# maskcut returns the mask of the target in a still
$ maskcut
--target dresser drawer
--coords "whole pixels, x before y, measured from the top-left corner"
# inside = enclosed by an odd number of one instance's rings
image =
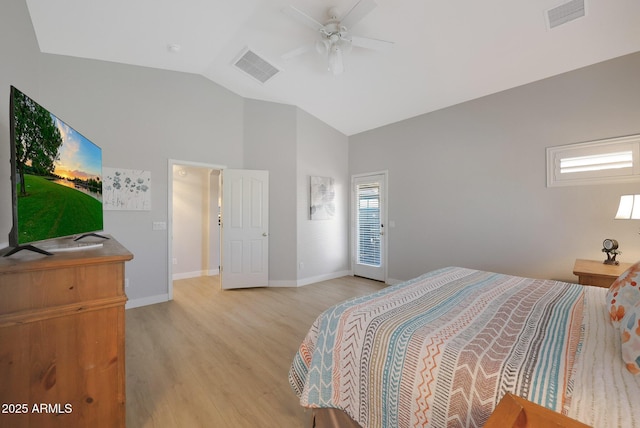
[[[0,274],[0,315],[4,315],[24,311],[61,306],[99,299],[124,296],[124,263],[108,263],[53,269],[35,270]]]

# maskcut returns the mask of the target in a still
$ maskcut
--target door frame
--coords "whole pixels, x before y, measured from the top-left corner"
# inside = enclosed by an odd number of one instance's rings
[[[168,272],[168,300],[173,300],[173,167],[179,165],[203,168],[222,171],[228,167],[225,165],[211,164],[207,163],[187,161],[172,159],[168,159],[168,184],[167,207],[167,234],[168,256],[167,260]]]
[[[350,202],[350,251],[351,271],[354,275],[357,256],[357,239],[356,226],[357,222],[356,217],[357,215],[355,183],[356,179],[372,176],[383,175],[383,191],[381,194],[382,203],[381,210],[382,217],[385,223],[384,232],[384,238],[382,241],[382,248],[383,254],[382,261],[384,276],[384,282],[387,283],[388,279],[388,252],[389,230],[390,230],[388,216],[388,170],[382,170],[373,172],[354,174],[351,177]]]

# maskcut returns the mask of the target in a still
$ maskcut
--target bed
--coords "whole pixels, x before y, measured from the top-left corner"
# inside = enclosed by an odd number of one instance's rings
[[[608,289],[554,281],[526,278],[457,267],[450,267],[431,272],[401,284],[389,287],[371,295],[350,300],[330,308],[315,320],[294,358],[289,373],[289,381],[302,406],[309,408],[313,427],[483,427],[503,395],[510,393],[594,427],[640,427],[640,377],[631,373],[633,364],[622,360],[621,323],[634,324],[606,300],[615,301]]]

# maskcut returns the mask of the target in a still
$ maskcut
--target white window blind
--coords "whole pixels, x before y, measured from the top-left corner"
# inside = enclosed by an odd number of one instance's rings
[[[357,253],[358,263],[373,266],[381,266],[381,248],[380,235],[381,231],[380,216],[380,186],[376,183],[372,184],[359,184],[356,189],[357,195],[357,209],[358,207],[357,220],[358,234]]]
[[[623,152],[607,153],[599,155],[569,157],[560,159],[560,174],[568,174],[580,172],[596,171],[612,169],[629,168],[633,168],[633,151],[629,150]]]
[[[640,135],[629,136],[547,148],[547,187],[586,184],[597,184],[640,180]]]

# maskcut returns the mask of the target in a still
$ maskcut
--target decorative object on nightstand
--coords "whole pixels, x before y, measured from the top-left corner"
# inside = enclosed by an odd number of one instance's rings
[[[619,244],[617,240],[608,238],[603,241],[603,247],[602,251],[606,253],[607,259],[602,263],[610,265],[619,265],[619,263],[616,259],[616,256],[622,253],[618,249]]]

